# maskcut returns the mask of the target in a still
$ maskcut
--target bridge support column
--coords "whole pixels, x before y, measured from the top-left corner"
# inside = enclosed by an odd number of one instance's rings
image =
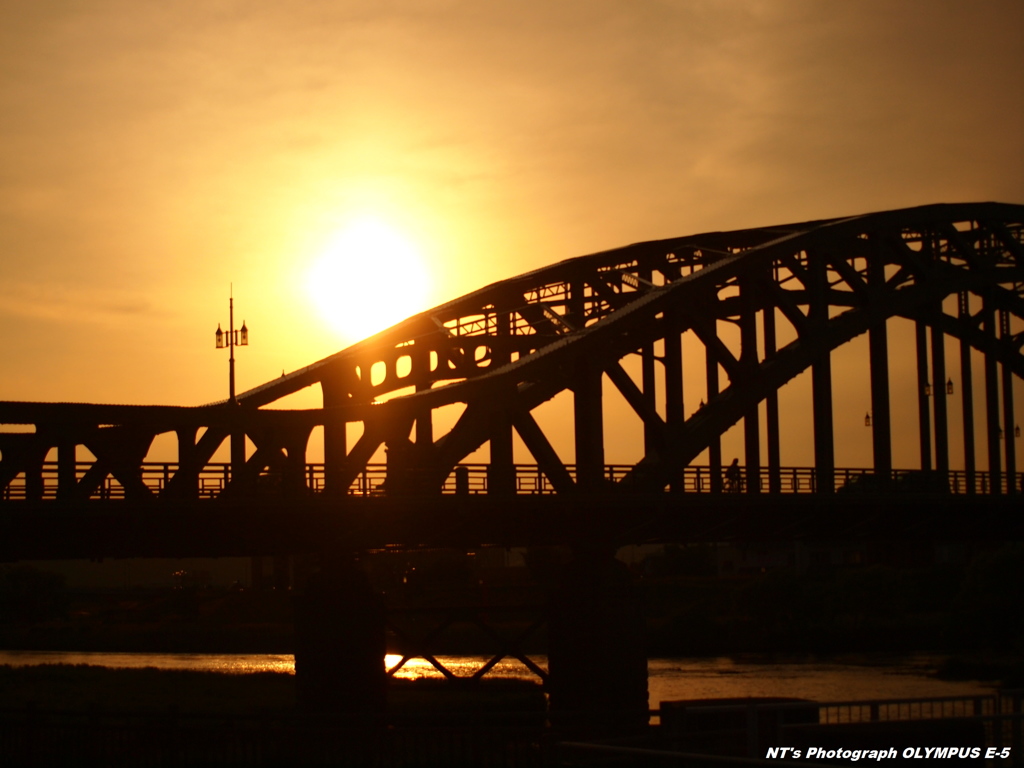
[[[928,471],[932,469],[931,454],[931,423],[927,398],[928,374],[927,334],[925,324],[917,320],[915,324],[916,358],[917,364],[917,389],[919,424],[920,463],[921,470]]]
[[[626,564],[614,559],[612,549],[579,548],[553,585],[549,597],[549,687],[551,711],[556,717],[554,722],[579,733],[603,734],[631,732],[646,727],[648,720],[647,665],[644,635],[644,622],[639,598]]]
[[[176,434],[178,446],[178,470],[175,476],[175,494],[185,499],[197,499],[199,494],[199,472],[196,459],[196,444],[197,428],[189,426],[177,429]]]
[[[935,431],[935,469],[944,476],[948,476],[949,468],[948,433],[947,423],[945,354],[944,343],[944,332],[939,328],[933,325],[931,332],[933,410]],[[934,310],[935,318],[941,317],[942,312],[941,302]]]
[[[602,388],[603,370],[584,361],[579,367],[573,389],[574,393],[574,411],[575,445],[578,487],[584,490],[597,491],[602,488],[604,477],[604,462]]]
[[[872,416],[872,432],[873,466],[875,475],[885,482],[891,480],[892,470],[891,426],[887,332],[884,319],[879,324],[869,330],[869,347],[870,389]]]
[[[1013,377],[1011,368],[1004,362],[1001,366],[1001,374],[1003,417],[1003,425],[1005,468],[1007,480],[1007,493],[1020,493],[1016,480],[1015,447],[1015,433],[1013,391]],[[1013,341],[1010,331],[1009,313],[1004,310],[999,310],[1000,344],[1011,345]]]
[[[237,491],[242,490],[244,481],[246,460],[246,432],[242,423],[241,407],[235,402],[231,415],[231,426],[229,438],[231,476],[231,486]]]
[[[976,491],[976,468],[973,399],[973,384],[971,354],[971,345],[963,336],[960,341],[960,386],[962,409],[963,441],[966,493],[973,495]],[[960,323],[966,329],[970,327],[970,314],[968,294],[961,291],[958,295],[958,315]]]
[[[716,435],[709,441],[708,456],[711,487],[712,492],[719,492],[723,490],[721,442],[720,436]],[[718,394],[719,382],[718,362],[710,347],[705,346],[706,379],[707,398],[709,403]]]
[[[832,493],[835,489],[835,472],[831,374],[831,364],[827,351],[823,360],[816,362],[812,365],[812,399],[815,457],[815,490],[820,493]]]
[[[304,592],[294,598],[295,662],[297,700],[300,708],[313,711],[329,711],[368,715],[382,712],[386,705],[387,677],[385,667],[385,613],[383,603],[373,591],[365,574],[351,562],[338,556],[321,563],[321,572],[309,576]]]
[[[779,415],[779,403],[777,390],[773,390],[765,399],[766,407],[766,445],[768,468],[769,492],[774,493],[781,493],[781,461]],[[772,359],[776,354],[776,334],[775,311],[774,307],[770,306],[763,310],[763,330],[764,356],[766,361]]]
[[[325,381],[321,382],[325,417],[323,428],[325,476],[324,477],[325,491],[332,494],[343,495],[346,489],[342,488],[342,476],[347,455],[347,423],[330,410],[344,404],[347,394],[339,383]]]
[[[831,363],[830,350],[825,346],[817,360],[812,363],[811,370],[813,425],[815,463],[815,490],[820,493],[832,493],[835,489],[835,470]],[[810,290],[809,320],[815,327],[825,327],[828,321],[828,284],[827,263],[820,254],[810,254],[809,267],[811,281]]]
[[[892,452],[887,321],[883,315],[868,331],[869,353],[870,398],[872,415],[872,437],[873,471],[885,484],[892,478]],[[883,301],[887,289],[884,262],[880,253],[874,251],[868,262],[868,281],[873,301]]]
[[[1001,494],[1002,487],[999,434],[999,387],[996,358],[992,353],[986,353],[984,368],[987,438],[989,473],[989,482],[988,493]],[[996,342],[995,311],[990,300],[986,298],[983,304],[983,332]]]
[[[758,364],[756,308],[755,298],[757,286],[744,278],[740,284],[740,295],[742,306],[740,321],[741,351],[739,363],[747,376],[755,376]],[[759,404],[755,402],[747,411],[743,418],[745,478],[746,492],[751,493],[761,492],[760,461],[760,437]]]
[[[507,410],[499,408],[491,413],[490,448],[490,463],[487,469],[487,494],[494,496],[510,497],[516,493],[516,475],[513,452],[513,429],[511,417]]]
[[[665,419],[668,429],[670,454],[672,436],[685,420],[682,339],[679,329],[678,310],[673,306],[665,311],[666,329],[664,344],[664,373]],[[672,492],[681,492],[685,491],[683,467],[674,463],[669,473]]]
[[[57,472],[58,476],[57,495],[59,499],[69,499],[73,496],[77,482],[77,446],[73,440],[63,439],[57,444],[57,461],[58,465]]]

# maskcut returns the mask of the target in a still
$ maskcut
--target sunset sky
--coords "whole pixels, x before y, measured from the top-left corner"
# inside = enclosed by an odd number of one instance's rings
[[[213,330],[226,323],[229,284],[252,343],[237,354],[240,391],[319,359],[362,337],[352,322],[326,316],[310,286],[348,277],[360,296],[393,312],[387,324],[493,281],[565,258],[647,239],[852,214],[928,203],[992,200],[1024,204],[1024,4],[1019,0],[792,0],[385,2],[222,0],[143,2],[136,0],[0,0],[0,316],[0,399],[199,404],[225,397],[227,354],[214,348]],[[414,286],[391,287],[399,274],[391,252],[362,259],[381,268],[357,274],[319,271],[323,258],[369,227],[412,254]]]

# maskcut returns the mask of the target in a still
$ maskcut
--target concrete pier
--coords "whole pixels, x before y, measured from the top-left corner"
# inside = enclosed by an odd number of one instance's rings
[[[626,733],[647,727],[648,717],[647,665],[642,607],[627,566],[613,557],[612,550],[575,549],[573,560],[562,567],[551,586],[549,597],[549,681],[550,707],[557,720],[605,733]]]
[[[365,574],[355,563],[331,559],[321,570],[307,578],[305,590],[294,598],[295,656],[296,689],[299,707],[306,710],[368,714],[383,712],[386,706],[385,633],[385,612],[382,600],[373,591]]]

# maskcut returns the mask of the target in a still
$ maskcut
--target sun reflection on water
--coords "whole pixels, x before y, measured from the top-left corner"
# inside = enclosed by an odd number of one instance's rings
[[[457,677],[470,677],[491,659],[487,656],[435,656],[436,660]],[[428,661],[421,657],[414,657],[405,662],[399,670],[394,673],[394,677],[400,679],[441,678],[445,676]],[[503,659],[488,671],[487,677],[499,677],[536,679],[533,673],[521,662],[516,659]],[[386,668],[390,671],[401,661],[402,656],[397,654],[388,654],[385,658]],[[547,659],[541,655],[530,659],[542,669],[547,669]]]

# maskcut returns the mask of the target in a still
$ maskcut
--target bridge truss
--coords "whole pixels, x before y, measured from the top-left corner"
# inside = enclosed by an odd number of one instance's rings
[[[295,504],[356,510],[360,503],[425,508],[447,494],[485,497],[491,510],[505,510],[528,491],[513,457],[514,434],[532,454],[537,488],[564,502],[560,508],[636,505],[639,498],[680,509],[697,489],[712,495],[724,491],[721,436],[739,422],[743,433],[742,477],[733,481],[748,508],[798,488],[780,459],[779,389],[809,369],[814,460],[804,489],[841,506],[837,490],[850,473],[836,470],[831,352],[867,333],[873,456],[868,489],[884,497],[898,496],[900,470],[893,466],[893,428],[887,319],[904,318],[914,324],[920,460],[918,491],[955,490],[977,503],[1022,492],[1015,457],[1013,379],[1024,375],[1024,206],[979,203],[929,206],[835,219],[647,242],[568,260],[507,279],[415,316],[348,349],[222,403],[197,408],[0,402],[0,423],[33,425],[34,433],[0,433],[0,490],[6,510],[69,510],[119,499],[135,510],[194,507],[215,500],[226,507]],[[608,468],[604,448],[617,438],[604,424],[603,381],[609,380],[643,425],[643,459],[627,467]],[[534,411],[563,392],[571,393],[575,462],[563,461]],[[940,387],[959,366],[963,469],[951,475],[947,397],[928,397],[929,381]],[[162,465],[160,481],[147,481],[146,455],[157,434],[177,435],[178,461]],[[696,353],[704,357],[704,399],[693,413],[683,409],[684,366]],[[274,402],[315,384],[322,388],[322,409],[274,410]],[[314,471],[305,460],[310,434],[323,426],[324,462]],[[440,429],[436,413],[455,404],[464,409],[452,426]],[[983,392],[975,393],[971,349],[983,358]],[[213,455],[225,441],[232,445],[230,465],[215,467]],[[704,485],[694,487],[695,458],[707,457]],[[959,361],[946,361],[945,336],[959,341]],[[464,465],[482,447],[489,457],[483,466]],[[96,457],[82,466],[76,458],[81,445]],[[986,466],[976,466],[978,440],[985,445]],[[632,355],[639,358],[639,375],[623,362]],[[203,479],[220,472],[213,494]],[[492,531],[489,542],[517,543]],[[383,447],[387,464],[373,466]],[[256,449],[246,457],[246,436]],[[984,415],[976,424],[976,398]]]

